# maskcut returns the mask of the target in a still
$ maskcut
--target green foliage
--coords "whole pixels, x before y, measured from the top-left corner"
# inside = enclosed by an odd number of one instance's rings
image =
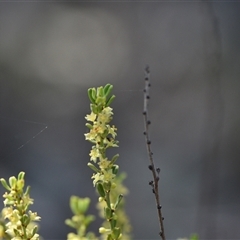
[[[95,220],[95,216],[91,215],[85,215],[89,207],[90,203],[90,199],[88,198],[80,198],[76,196],[71,196],[70,201],[70,207],[74,215],[71,219],[67,219],[65,220],[65,224],[75,229],[77,233],[78,234],[73,233],[69,233],[67,237],[68,240],[96,240],[97,238],[94,233],[90,232],[87,232],[87,229],[90,223],[91,223]]]

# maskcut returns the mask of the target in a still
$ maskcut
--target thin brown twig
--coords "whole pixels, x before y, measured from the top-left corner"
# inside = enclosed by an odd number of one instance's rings
[[[151,172],[152,172],[153,176],[153,180],[150,181],[149,184],[152,188],[152,192],[153,192],[155,196],[155,200],[157,208],[159,223],[160,230],[159,235],[160,236],[162,240],[165,240],[164,224],[163,223],[164,217],[163,219],[161,208],[163,207],[160,205],[159,184],[159,178],[160,168],[155,168],[155,166],[153,158],[153,154],[151,150],[151,143],[149,135],[149,126],[151,123],[148,116],[148,104],[150,97],[149,92],[151,84],[150,83],[150,73],[149,66],[146,66],[145,71],[145,78],[144,99],[144,105],[143,110],[144,122],[144,126],[145,130],[144,132],[146,143],[148,155],[150,163],[148,167]]]

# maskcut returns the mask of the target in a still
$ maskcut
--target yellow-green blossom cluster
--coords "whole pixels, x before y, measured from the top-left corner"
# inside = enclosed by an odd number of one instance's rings
[[[32,211],[28,209],[31,204],[33,204],[33,199],[29,196],[30,187],[27,187],[25,192],[24,189],[24,184],[25,184],[24,180],[25,172],[20,172],[17,178],[13,176],[9,178],[9,185],[5,179],[1,178],[0,180],[3,186],[8,192],[5,192],[3,196],[5,198],[4,203],[5,208],[2,211],[2,216],[7,222],[5,225],[6,231],[5,229],[5,234],[9,235],[14,240],[37,240],[40,238],[37,232],[38,228],[35,222],[41,220],[37,213]]]
[[[91,102],[90,107],[92,112],[85,117],[88,122],[86,125],[89,129],[89,132],[85,134],[85,139],[94,144],[90,152],[90,161],[88,165],[94,172],[92,177],[94,186],[95,186],[100,196],[99,201],[104,202],[104,217],[111,226],[106,227],[102,227],[98,230],[102,235],[106,235],[106,240],[114,240],[119,239],[122,235],[122,231],[118,223],[116,211],[123,196],[120,193],[115,200],[111,199],[111,191],[116,188],[116,184],[115,179],[118,172],[119,166],[115,163],[118,157],[118,153],[110,159],[106,155],[106,150],[111,147],[118,147],[118,141],[114,140],[117,134],[115,126],[110,124],[113,114],[113,110],[110,106],[110,104],[115,97],[114,95],[110,96],[109,95],[113,87],[110,83],[105,86],[96,88],[90,88],[88,91],[88,95]]]
[[[88,122],[86,125],[89,129],[89,132],[85,134],[85,139],[89,141],[94,144],[90,152],[90,159],[94,164],[90,163],[88,164],[95,172],[92,177],[94,186],[99,182],[111,182],[115,177],[117,171],[115,170],[118,166],[114,164],[118,156],[119,155],[115,155],[110,161],[106,156],[106,150],[110,147],[118,147],[118,143],[115,139],[117,134],[115,125],[109,125],[113,114],[112,109],[109,105],[112,100],[113,100],[114,96],[109,98],[108,96],[112,88],[112,85],[108,84],[104,88],[100,87],[96,89],[92,88],[88,90],[89,97],[91,101],[91,113],[85,117]]]

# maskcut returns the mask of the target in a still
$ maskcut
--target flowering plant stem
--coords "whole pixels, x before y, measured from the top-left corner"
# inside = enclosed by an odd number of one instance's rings
[[[25,181],[24,180],[25,172],[20,172],[17,178],[13,176],[9,178],[9,185],[6,180],[2,178],[0,180],[4,188],[8,191],[2,196],[5,198],[4,203],[5,207],[2,212],[3,218],[9,220],[5,225],[4,233],[6,237],[11,236],[11,239],[16,240],[39,240],[40,238],[39,234],[37,233],[38,227],[35,221],[39,221],[40,219],[36,212],[32,212],[32,211],[28,209],[31,204],[33,204],[33,199],[29,196],[30,189],[29,185],[24,192]]]
[[[90,161],[88,165],[94,172],[92,177],[94,185],[99,195],[99,202],[105,202],[104,211],[104,216],[110,225],[108,228],[100,227],[99,231],[102,235],[106,235],[106,240],[117,240],[122,236],[122,232],[119,226],[116,211],[123,197],[120,193],[114,203],[111,197],[111,193],[116,187],[115,179],[117,175],[119,167],[116,163],[116,161],[119,155],[117,154],[110,159],[106,155],[106,150],[111,147],[118,147],[118,141],[114,140],[117,134],[115,125],[110,125],[113,113],[110,105],[115,97],[115,95],[109,96],[113,87],[110,83],[102,87],[88,89],[88,95],[91,102],[90,107],[91,113],[85,117],[88,122],[91,122],[85,124],[89,128],[89,132],[85,134],[85,139],[94,144],[90,152]]]

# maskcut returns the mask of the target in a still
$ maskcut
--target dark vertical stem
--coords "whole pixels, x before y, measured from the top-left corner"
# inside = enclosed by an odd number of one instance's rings
[[[149,93],[150,87],[150,75],[149,66],[146,66],[145,71],[145,78],[144,99],[144,105],[143,110],[144,122],[144,126],[145,130],[144,132],[149,160],[150,162],[149,169],[152,173],[153,177],[153,181],[150,181],[149,184],[152,188],[152,192],[154,193],[157,210],[159,223],[160,230],[159,235],[160,236],[162,240],[165,240],[165,234],[163,221],[164,219],[162,215],[160,200],[159,189],[159,178],[160,168],[155,168],[155,166],[153,158],[153,154],[151,150],[151,143],[149,135],[149,126],[151,123],[148,116],[148,104],[150,97]]]

